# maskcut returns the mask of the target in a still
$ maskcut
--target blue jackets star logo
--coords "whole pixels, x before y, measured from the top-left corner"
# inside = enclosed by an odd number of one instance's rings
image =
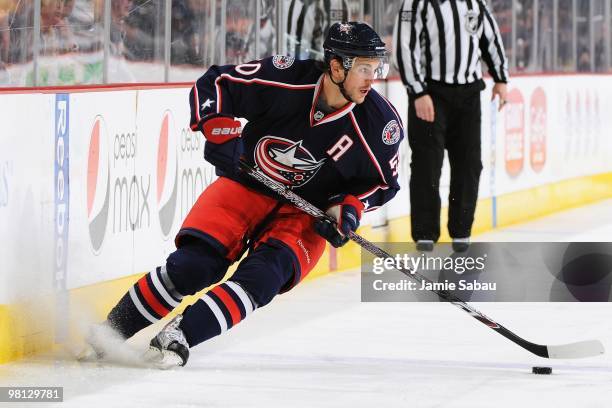
[[[307,149],[302,146],[302,141],[292,141],[287,139],[271,136],[266,136],[259,141],[255,149],[254,156],[256,166],[269,177],[286,185],[293,187],[298,187],[302,186],[312,179],[324,163],[325,159],[317,160],[314,157]]]

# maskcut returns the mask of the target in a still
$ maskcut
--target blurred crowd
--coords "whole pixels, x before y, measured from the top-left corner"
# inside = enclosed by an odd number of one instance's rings
[[[183,67],[203,68],[214,63],[240,63],[281,52],[299,58],[322,58],[322,43],[326,29],[335,21],[365,19],[389,42],[400,0],[171,0],[169,45],[171,69]],[[36,51],[37,57],[98,55],[99,59],[106,58],[127,63],[142,62],[162,64],[166,63],[165,52],[166,0],[40,0],[40,30],[35,30],[34,0],[0,0],[0,71],[7,67],[31,62]],[[489,0],[489,6],[498,21],[512,72],[610,71],[610,11],[604,8],[611,3],[603,0],[587,1],[565,0]],[[137,81],[158,80],[162,78],[141,78],[137,75],[129,80]],[[109,48],[104,54],[105,37]],[[105,10],[110,22],[105,25]],[[282,31],[283,41],[276,39]]]
[[[610,43],[612,36],[610,29],[610,15],[612,10],[606,9],[611,4],[603,0],[590,1],[586,0],[491,0],[490,5],[497,19],[513,72],[602,72],[611,70],[610,59]],[[557,26],[555,31],[555,16]],[[574,37],[574,26],[576,30]]]
[[[101,50],[104,43],[104,0],[41,0],[39,50],[39,55],[44,56],[80,52],[84,53]],[[149,60],[153,58],[156,42],[163,42],[163,17],[160,13],[163,2],[122,0],[111,0],[110,15],[110,53],[134,60]],[[0,26],[3,27],[2,56],[5,62],[17,63],[31,60],[33,53],[34,41],[34,4],[33,0],[1,0]]]
[[[226,1],[225,44],[221,43],[219,19],[221,1],[214,2],[215,11],[211,7],[211,0],[171,0],[171,46],[173,63],[202,64],[207,48],[206,44],[213,34],[218,49],[225,49],[228,53],[225,59],[245,58],[252,52],[254,41],[254,1]],[[104,40],[104,0],[41,0],[40,27],[40,55],[48,55],[101,50]],[[164,0],[110,0],[110,48],[112,53],[130,60],[145,61],[158,58],[163,51],[165,4]],[[308,42],[305,56],[312,56],[308,51],[321,46],[324,30],[331,22],[349,19],[349,7],[346,0],[283,0],[285,17],[291,15],[295,23],[288,33],[289,41],[293,44],[287,50],[297,47],[295,34],[299,28]],[[0,57],[3,62],[23,62],[32,57],[34,22],[34,0],[0,0]],[[260,42],[262,54],[273,53],[276,45],[275,1],[260,0]],[[333,3],[341,3],[336,10]]]

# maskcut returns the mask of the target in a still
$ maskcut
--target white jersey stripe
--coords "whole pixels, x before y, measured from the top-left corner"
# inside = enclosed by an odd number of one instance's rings
[[[352,121],[353,125],[363,144],[371,160],[377,169],[381,177],[382,181],[386,184],[388,184],[384,176],[384,174],[377,160],[364,137],[362,132],[353,113],[350,111],[350,117]]]
[[[231,81],[246,84],[246,85],[257,84],[269,85],[274,86],[291,89],[312,89],[316,87],[316,84],[296,85],[273,81],[266,80],[258,78],[248,79],[234,77],[228,74],[222,74],[216,78],[215,83],[217,98],[216,104],[217,108],[216,112],[219,113],[222,111],[222,94],[221,89],[219,83],[222,79],[227,79]]]
[[[248,79],[234,77],[228,74],[221,74],[217,80],[224,78],[236,82],[247,84],[259,84],[268,85],[285,88],[294,89],[312,89],[316,87],[316,84],[309,84],[297,85],[274,81],[266,80],[258,78]]]
[[[454,83],[455,66],[457,58],[462,56],[456,52],[456,44],[457,28],[455,24],[452,7],[457,5],[450,0],[448,2],[449,7],[441,7],[441,14],[442,14],[445,27],[446,55],[446,81]]]
[[[370,212],[376,210],[382,206],[373,206],[371,207],[366,208],[368,209],[364,209],[364,212]]]
[[[215,87],[217,99],[216,102],[216,113],[220,113],[221,112],[222,102],[222,92],[219,83],[221,77],[217,77],[215,81]]]
[[[396,109],[395,108],[385,96],[381,95],[381,96],[383,99],[391,109],[393,112],[398,122],[398,123],[402,128],[403,130],[403,122]]]
[[[373,194],[377,191],[380,190],[384,190],[388,189],[388,186],[384,185],[379,185],[368,191],[362,194],[357,196],[362,201]]]
[[[331,114],[325,116],[316,123],[314,119],[314,114],[319,97],[322,90],[323,82],[325,79],[325,74],[322,74],[317,82],[313,96],[313,100],[310,112],[310,119],[311,127],[317,126],[322,124],[327,123],[340,118],[344,116],[351,111],[356,105],[355,103],[351,103],[347,105],[339,110]]]
[[[194,91],[194,97],[195,101],[194,101],[197,107],[195,110],[196,114],[196,118],[198,125],[201,120],[201,116],[200,113],[202,104],[200,102],[197,81],[196,82],[193,87]]]

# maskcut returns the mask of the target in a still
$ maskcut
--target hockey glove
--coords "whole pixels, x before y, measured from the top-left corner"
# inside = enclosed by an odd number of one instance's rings
[[[359,226],[361,216],[364,206],[362,202],[353,195],[343,194],[339,194],[330,198],[330,205],[327,210],[326,213],[336,220],[335,224],[326,219],[317,220],[314,225],[315,231],[337,248],[342,246],[348,242],[348,236],[349,232],[354,232]]]
[[[204,159],[220,169],[233,174],[238,171],[239,160],[244,150],[241,135],[242,127],[240,122],[229,116],[215,114],[204,120],[201,126],[201,130],[206,139],[204,154]]]

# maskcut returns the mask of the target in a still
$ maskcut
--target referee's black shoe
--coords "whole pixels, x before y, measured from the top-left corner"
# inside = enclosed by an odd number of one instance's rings
[[[469,249],[470,243],[470,238],[468,237],[466,238],[453,238],[452,243],[452,245],[453,251],[458,253],[465,252]]]
[[[429,252],[433,251],[434,247],[434,243],[433,240],[418,240],[416,244],[416,247],[417,251],[424,252]]]

